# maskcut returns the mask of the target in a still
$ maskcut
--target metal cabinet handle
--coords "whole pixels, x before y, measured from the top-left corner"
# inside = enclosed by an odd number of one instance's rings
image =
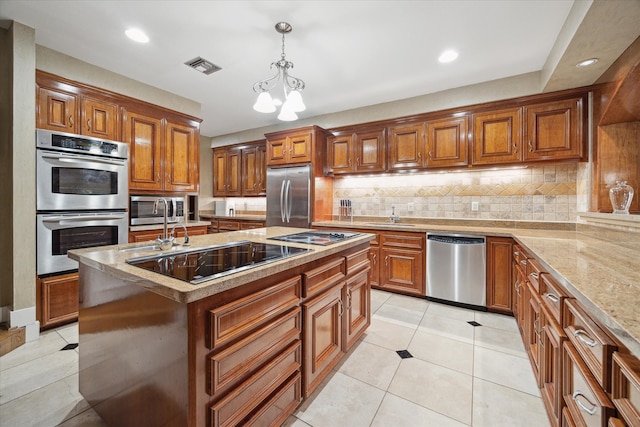
[[[534,272],[533,272],[528,275],[532,278],[533,278],[537,280],[539,276],[539,274]]]
[[[351,166],[351,158],[348,158],[347,160],[348,166]]]
[[[432,152],[433,151],[429,150],[428,155],[429,159],[432,160]]]
[[[344,313],[344,308],[342,298],[338,299],[339,305],[339,317],[342,317]]]
[[[352,295],[351,290],[347,290],[347,295],[348,299],[347,310],[351,310],[352,306]]]
[[[529,152],[533,152],[533,148],[531,140],[528,141]]]
[[[421,159],[422,157],[421,152],[418,152],[417,155],[418,159]]]
[[[160,180],[160,176],[159,171],[156,175],[156,180],[154,181],[159,182]]]
[[[517,154],[518,152],[518,148],[517,144],[513,143],[515,144],[513,144],[514,154]]]
[[[579,407],[590,415],[595,415],[597,411],[598,407],[598,406],[590,402],[587,398],[581,391],[577,390],[573,393],[572,397],[573,399]],[[578,398],[580,396],[584,398],[584,400],[592,406],[591,408],[586,407]]]
[[[385,256],[384,262],[385,260],[385,266],[388,265],[388,256]]]
[[[555,303],[558,303],[559,299],[555,294],[549,293],[545,293],[544,296],[550,300]]]
[[[360,164],[360,158],[358,157],[356,157],[356,166],[359,166]]]
[[[590,347],[595,347],[598,343],[590,337],[587,332],[582,329],[579,329],[575,331],[573,335],[581,341],[586,345]]]
[[[377,263],[377,255],[374,253],[371,254],[372,259],[372,263],[375,264]]]
[[[71,114],[69,117],[69,124],[70,126],[68,127],[73,127],[74,125],[73,117]]]
[[[527,261],[528,260],[524,259],[520,261],[520,264],[523,265],[527,265]]]
[[[518,251],[514,251],[514,255],[517,256],[521,255],[520,254],[520,252]]]
[[[90,132],[91,130],[91,119],[87,119],[87,127]]]

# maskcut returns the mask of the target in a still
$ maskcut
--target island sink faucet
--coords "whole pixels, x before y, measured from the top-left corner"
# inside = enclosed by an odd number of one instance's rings
[[[392,223],[396,223],[401,218],[395,212],[395,206],[393,205],[390,207],[392,208],[392,212],[390,217],[389,218],[391,222]]]
[[[162,198],[159,198],[154,201],[153,210],[153,214],[157,214],[158,210],[158,206],[159,202],[163,202],[164,204],[164,210],[163,233],[162,238],[163,240],[167,240],[168,236],[167,235],[167,229],[168,205],[166,199]]]
[[[177,226],[181,226],[184,230],[184,239],[183,246],[188,246],[190,245],[189,241],[189,237],[187,232],[187,228],[185,224],[183,223],[178,223],[174,225],[173,226],[171,232],[171,236],[174,237],[175,229]]]

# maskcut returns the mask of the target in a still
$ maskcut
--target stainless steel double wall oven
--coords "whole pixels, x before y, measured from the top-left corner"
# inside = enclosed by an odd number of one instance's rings
[[[36,162],[37,238],[37,275],[42,276],[77,270],[77,262],[67,258],[67,250],[98,246],[126,243],[128,239],[128,147],[126,143],[104,140],[83,136],[38,129],[36,133],[37,158]]]

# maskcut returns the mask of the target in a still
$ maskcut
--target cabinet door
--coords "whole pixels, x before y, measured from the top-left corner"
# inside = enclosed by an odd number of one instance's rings
[[[87,96],[83,96],[81,109],[82,113],[82,134],[98,138],[102,138],[112,140],[120,140],[118,130],[118,105],[104,100],[100,100]]]
[[[542,316],[541,305],[541,300],[539,295],[530,283],[527,284],[528,304],[525,325],[525,334],[526,338],[525,345],[534,372],[534,376],[539,387],[541,387],[540,376],[540,365],[541,335],[540,335],[544,320]]]
[[[213,196],[226,196],[226,187],[227,183],[226,180],[227,172],[226,149],[213,149]]]
[[[191,127],[168,122],[166,126],[165,151],[165,190],[170,191],[178,191],[193,192],[198,191],[199,185],[198,173],[199,151],[199,141],[197,129]]]
[[[266,172],[264,156],[264,147],[257,146],[241,149],[241,159],[242,163],[241,172],[241,183],[242,187],[241,192],[243,196],[255,196],[263,194],[264,182],[266,179]]]
[[[79,133],[78,107],[79,107],[78,96],[74,94],[48,88],[39,87],[37,93],[37,104],[38,110],[36,115],[37,119],[36,128],[45,129],[62,132],[71,133]]]
[[[582,98],[533,105],[525,107],[526,121],[526,127],[525,138],[526,146],[523,153],[525,161],[560,159],[579,159],[582,155],[583,148],[582,117]]]
[[[369,256],[371,264],[370,277],[370,285],[373,287],[380,287],[380,249],[378,245],[371,244],[369,252]]]
[[[344,319],[343,323],[344,327],[343,334],[343,348],[345,352],[349,350],[370,324],[370,286],[368,280],[369,268],[359,273],[355,276],[347,280],[347,285],[343,288],[344,292],[343,299],[346,303]]]
[[[304,343],[304,363],[303,394],[305,398],[313,392],[341,357],[343,353],[342,346],[342,335],[343,331],[342,322],[344,307],[342,299],[342,290],[344,282],[333,287],[314,298],[303,303],[303,323],[304,333],[303,337]]]
[[[62,275],[45,278],[40,280],[41,310],[41,327],[45,328],[71,322],[76,320],[78,316],[79,300],[78,274],[76,273]]]
[[[486,279],[487,291],[487,308],[491,311],[495,311],[509,314],[513,313],[512,280],[512,265],[511,260],[513,249],[513,242],[512,238],[486,237],[487,263],[486,267],[487,273]]]
[[[227,196],[241,196],[241,190],[242,175],[241,168],[241,149],[232,149],[227,151],[227,175],[226,180],[227,184],[226,193]]]
[[[303,163],[310,162],[312,158],[312,136],[309,132],[304,134],[292,135],[286,138],[289,151],[288,154],[288,163]]]
[[[288,159],[287,156],[287,137],[272,140],[267,140],[267,165],[281,165],[286,164]]]
[[[472,161],[473,165],[511,163],[521,161],[521,108],[507,109],[473,114],[472,119],[473,124]]]
[[[352,159],[352,155],[353,135],[345,135],[335,136],[327,138],[327,167],[335,175],[353,172],[354,169]]]
[[[266,144],[262,144],[258,146],[256,151],[257,157],[256,161],[258,169],[256,172],[258,187],[258,196],[266,196],[266,177],[267,173],[266,154]]]
[[[436,120],[428,121],[426,125],[426,147],[427,153],[426,164],[426,168],[460,166],[468,165],[467,123],[469,118],[465,117],[448,118]]]
[[[384,172],[386,169],[386,148],[385,129],[378,129],[376,130],[356,132],[353,138],[353,157],[355,157],[355,172]]]
[[[545,306],[543,310],[544,325],[541,331],[541,353],[540,364],[541,394],[545,407],[554,427],[559,426],[561,421],[561,412],[563,407],[562,400],[562,347],[567,338],[560,325],[547,311]]]
[[[162,190],[163,187],[162,166],[161,162],[162,158],[162,124],[161,119],[146,116],[132,112],[127,112],[125,122],[124,141],[129,144],[129,190]]]
[[[384,245],[382,249],[381,282],[381,288],[400,292],[411,295],[425,296],[426,294],[423,272],[424,258],[424,253],[419,251],[385,248]]]
[[[423,168],[423,152],[425,147],[424,134],[424,128],[423,124],[415,124],[407,126],[397,126],[389,128],[389,170],[395,170]]]

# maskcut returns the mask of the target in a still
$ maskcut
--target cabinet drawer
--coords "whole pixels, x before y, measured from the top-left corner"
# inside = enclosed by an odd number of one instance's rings
[[[522,276],[527,276],[527,268],[529,256],[523,250],[520,245],[514,245],[513,257],[514,265],[520,272]]]
[[[418,233],[399,233],[401,232],[389,233],[385,232],[380,235],[382,245],[386,247],[395,247],[404,249],[423,250],[425,246],[425,242],[426,234]]]
[[[255,328],[283,313],[294,306],[298,305],[300,301],[300,293],[301,285],[299,275],[269,287],[240,299],[209,311],[209,320],[206,343],[210,349],[224,344],[245,334]]]
[[[265,227],[265,222],[255,221],[244,221],[240,223],[240,229],[243,230],[261,228]]]
[[[563,391],[565,403],[570,412],[572,417],[577,425],[606,427],[609,416],[613,415],[615,411],[613,404],[607,395],[597,382],[594,376],[590,373],[589,369],[571,343],[565,341],[564,346],[563,368],[564,372]]]
[[[238,387],[230,392],[222,399],[211,406],[210,411],[210,425],[216,427],[222,427],[242,425],[242,420],[257,408],[289,378],[292,374],[300,372],[301,358],[301,343],[297,340],[289,346],[280,354]]]
[[[340,257],[327,262],[322,265],[307,272],[303,273],[303,297],[309,297],[333,286],[345,278],[345,263],[344,258]]]
[[[640,361],[631,355],[614,352],[612,361],[613,365],[612,386],[612,399],[614,404],[618,410],[620,416],[629,426],[636,427],[640,427]]]
[[[608,421],[607,427],[627,427],[627,425],[621,420],[622,419],[610,417]],[[632,426],[634,426],[635,427],[636,426],[632,424]]]
[[[370,264],[369,257],[369,247],[361,250],[354,253],[350,254],[345,257],[346,261],[346,275],[350,276],[364,269],[369,268]]]
[[[276,394],[269,399],[251,418],[244,423],[244,426],[249,427],[257,426],[262,427],[277,427],[282,425],[288,417],[293,412],[300,402],[302,398],[301,393],[301,373],[296,373],[293,377],[288,380]]]
[[[546,273],[541,275],[541,279],[539,282],[539,291],[545,306],[556,321],[562,325],[564,320],[563,309],[564,300],[570,297],[570,296],[561,285],[557,283],[550,274]]]
[[[301,331],[301,310],[299,306],[250,335],[222,351],[210,355],[208,364],[209,372],[207,379],[207,393],[211,395],[218,393],[231,386],[236,384],[252,372],[256,371],[261,365],[283,349],[287,344],[296,339],[300,339]]]
[[[240,222],[238,221],[218,220],[218,229],[221,231],[235,231],[240,230]]]
[[[566,299],[564,306],[564,329],[571,342],[601,386],[607,391],[610,391],[611,381],[611,367],[612,353],[617,350],[617,345],[586,313],[575,299]]]
[[[535,291],[539,293],[539,289],[540,275],[545,272],[543,268],[537,260],[533,259],[529,259],[527,263],[526,274],[527,272],[527,278],[535,290]]]

